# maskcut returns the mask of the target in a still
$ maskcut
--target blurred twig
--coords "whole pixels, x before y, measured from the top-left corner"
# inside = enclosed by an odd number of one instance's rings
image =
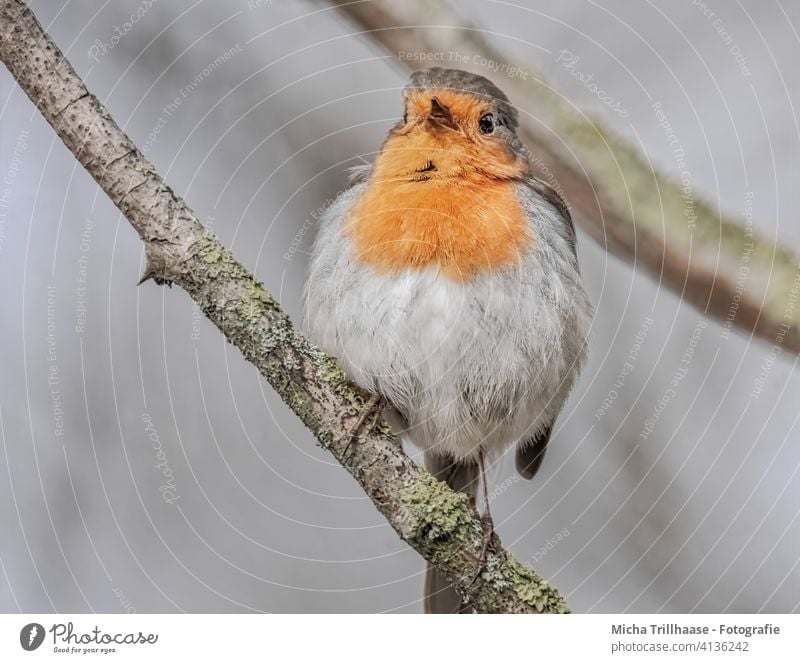
[[[483,540],[479,516],[465,494],[454,492],[413,463],[404,453],[379,415],[368,411],[369,396],[348,381],[333,359],[320,352],[295,330],[274,299],[212,234],[204,229],[191,210],[175,195],[83,82],[22,0],[0,0],[0,58],[65,144],[132,224],[144,242],[148,261],[144,279],[180,285],[228,339],[255,366],[318,439],[352,475],[402,539],[443,572],[478,612],[567,612],[567,607],[560,594],[496,543],[481,572],[478,561]]]
[[[534,166],[564,194],[580,225],[601,245],[637,265],[641,265],[693,305],[726,323],[799,354],[800,348],[800,256],[732,220],[655,169],[635,147],[605,129],[597,119],[578,111],[560,96],[528,62],[520,66],[492,47],[480,29],[466,22],[450,3],[419,0],[332,0],[337,7],[390,52],[443,54],[433,65],[460,67],[491,77],[491,73],[473,61],[511,64],[528,75],[493,76],[520,109],[523,138],[534,154]],[[410,67],[431,66],[431,61],[403,58]]]

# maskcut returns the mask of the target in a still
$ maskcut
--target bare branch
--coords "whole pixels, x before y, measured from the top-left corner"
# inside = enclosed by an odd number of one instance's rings
[[[754,233],[654,169],[635,147],[608,131],[598,119],[578,112],[548,84],[541,73],[528,63],[516,70],[527,72],[527,76],[509,76],[497,81],[521,110],[523,137],[535,156],[534,163],[544,178],[558,185],[585,231],[604,247],[646,269],[703,312],[796,353],[800,353],[800,258],[788,249]],[[402,2],[333,0],[336,6],[390,52],[458,54],[464,56],[449,66],[450,58],[433,64],[463,68],[486,76],[487,70],[473,63],[475,59],[506,63],[508,58],[491,47],[478,28],[466,22],[450,3],[407,0]],[[431,66],[424,61],[404,59],[412,67]]]
[[[403,452],[386,423],[369,416],[370,397],[348,381],[334,360],[320,352],[295,330],[275,300],[210,232],[203,228],[192,211],[172,191],[83,83],[22,0],[0,0],[0,58],[65,144],[127,218],[144,241],[148,264],[144,275],[160,282],[174,282],[185,290],[233,345],[254,365],[318,439],[353,476],[401,538],[442,571],[478,612],[568,612],[561,594],[502,548],[497,538],[482,572],[478,560],[483,541],[479,516],[465,494],[455,492],[414,464]]]

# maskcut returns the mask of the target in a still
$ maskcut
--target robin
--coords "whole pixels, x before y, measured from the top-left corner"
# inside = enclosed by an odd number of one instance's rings
[[[507,449],[516,444],[516,466],[522,477],[532,478],[540,466],[555,421],[566,400],[583,361],[591,311],[579,274],[574,227],[566,204],[550,186],[533,175],[529,152],[517,136],[518,114],[504,93],[486,78],[461,70],[434,68],[414,72],[403,91],[404,115],[388,134],[373,164],[353,169],[351,184],[322,215],[304,295],[306,332],[324,351],[337,357],[350,377],[373,395],[397,433],[424,450],[425,466],[438,478],[475,499],[482,483],[487,546],[491,544],[492,528],[485,475],[488,462],[496,462]],[[424,604],[426,612],[464,612],[470,610],[440,571],[427,567]]]

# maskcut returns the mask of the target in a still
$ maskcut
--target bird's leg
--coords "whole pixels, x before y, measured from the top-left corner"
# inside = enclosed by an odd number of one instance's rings
[[[478,451],[479,479],[482,486],[484,502],[484,511],[481,515],[482,535],[482,543],[480,556],[478,562],[478,566],[472,581],[473,583],[484,569],[486,565],[488,552],[493,545],[494,531],[494,526],[490,511],[484,452],[481,446]]]
[[[494,529],[493,522],[490,511],[488,491],[488,484],[486,476],[486,471],[484,453],[482,448],[479,449],[479,457],[480,479],[482,486],[484,502],[484,513],[481,520],[485,519],[485,523],[489,525],[489,531],[493,533]]]
[[[348,440],[341,456],[345,458],[351,445],[357,437],[361,429],[369,417],[375,413],[379,417],[384,405],[383,399],[380,394],[373,394],[365,405],[356,423],[350,430],[348,434]]]
[[[479,460],[480,480],[482,487],[484,502],[484,511],[481,517],[481,521],[484,533],[481,561],[485,562],[485,556],[494,535],[494,525],[490,510],[488,491],[488,484],[486,474],[486,470],[484,453],[482,447],[479,450]]]

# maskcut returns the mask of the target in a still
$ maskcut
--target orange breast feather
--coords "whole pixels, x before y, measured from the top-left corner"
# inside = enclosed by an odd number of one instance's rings
[[[352,211],[347,228],[354,240],[359,259],[383,271],[409,267],[439,266],[444,274],[462,282],[479,272],[517,262],[533,241],[524,212],[517,198],[511,181],[486,178],[449,178],[424,181],[411,181],[400,179],[372,182]]]

